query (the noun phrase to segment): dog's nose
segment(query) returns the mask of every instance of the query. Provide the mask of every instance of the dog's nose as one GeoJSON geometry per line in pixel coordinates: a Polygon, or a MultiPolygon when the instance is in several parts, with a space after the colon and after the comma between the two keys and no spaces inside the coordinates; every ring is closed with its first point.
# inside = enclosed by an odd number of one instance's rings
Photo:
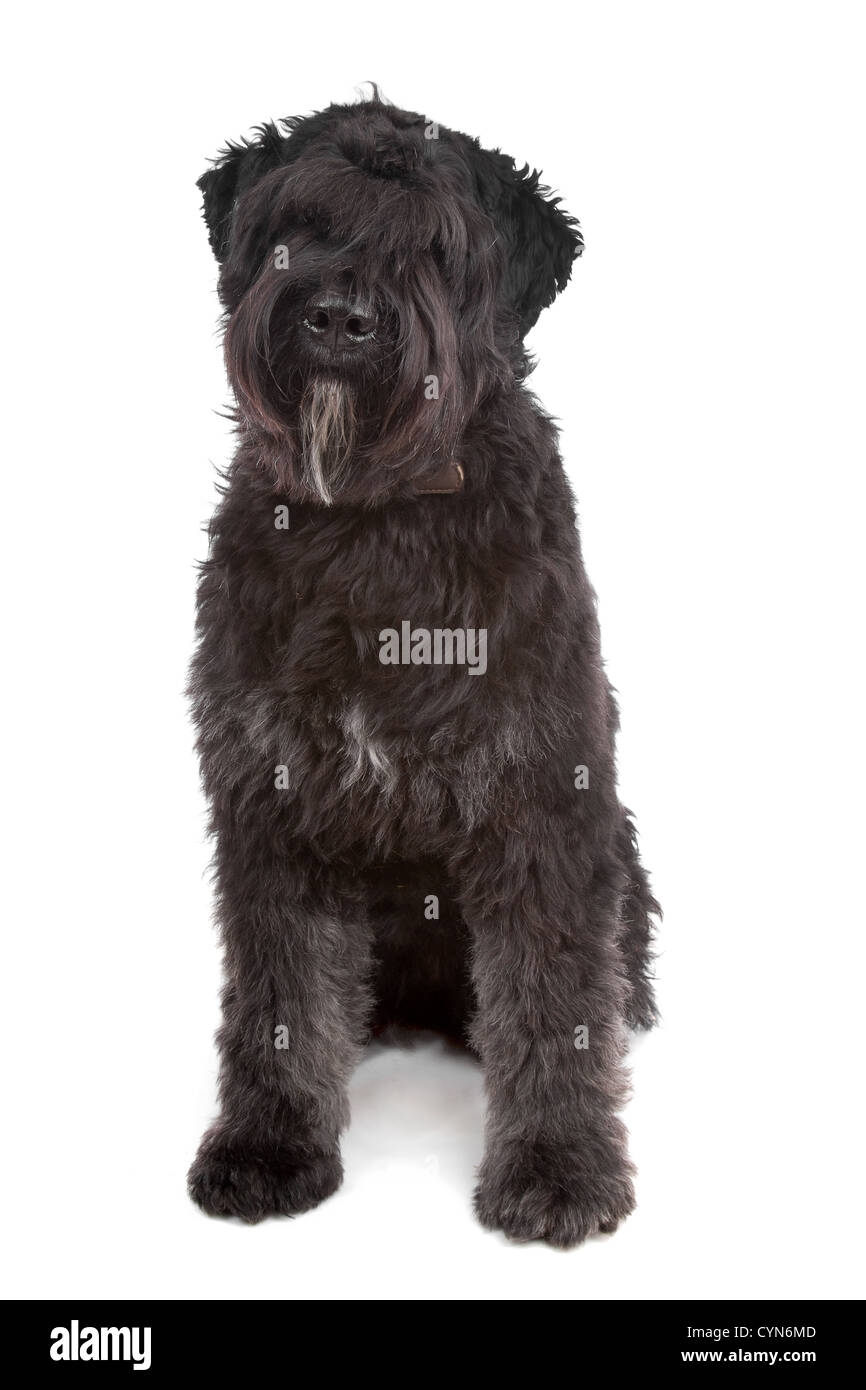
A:
{"type": "Polygon", "coordinates": [[[305,330],[313,338],[335,350],[359,348],[374,338],[377,324],[374,316],[359,303],[342,294],[331,292],[320,292],[310,298],[304,308],[302,323],[305,330]]]}

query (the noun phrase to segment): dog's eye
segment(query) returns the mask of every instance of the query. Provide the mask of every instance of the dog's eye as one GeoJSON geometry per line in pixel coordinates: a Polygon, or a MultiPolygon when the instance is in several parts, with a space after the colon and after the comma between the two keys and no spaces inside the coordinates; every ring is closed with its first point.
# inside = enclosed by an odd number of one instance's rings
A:
{"type": "Polygon", "coordinates": [[[330,236],[331,228],[331,223],[329,219],[318,212],[314,210],[309,210],[304,213],[302,221],[304,225],[312,228],[318,236],[325,239],[330,236]]]}

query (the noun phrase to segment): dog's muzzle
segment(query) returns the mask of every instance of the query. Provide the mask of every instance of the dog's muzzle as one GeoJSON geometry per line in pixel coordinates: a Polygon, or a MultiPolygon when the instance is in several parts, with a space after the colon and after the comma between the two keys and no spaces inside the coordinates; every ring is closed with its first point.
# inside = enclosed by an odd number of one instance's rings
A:
{"type": "Polygon", "coordinates": [[[376,338],[377,320],[363,305],[345,295],[329,291],[316,293],[307,301],[302,314],[302,328],[309,339],[334,354],[360,353],[371,346],[376,338]]]}

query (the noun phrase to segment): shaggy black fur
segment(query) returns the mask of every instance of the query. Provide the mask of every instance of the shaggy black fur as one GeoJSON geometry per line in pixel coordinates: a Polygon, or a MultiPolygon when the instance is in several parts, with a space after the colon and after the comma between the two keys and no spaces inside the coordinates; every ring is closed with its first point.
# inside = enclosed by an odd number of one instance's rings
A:
{"type": "Polygon", "coordinates": [[[190,1174],[191,1194],[207,1212],[253,1219],[304,1211],[340,1184],[339,1132],[347,1120],[346,1083],[369,1031],[394,1023],[436,1027],[466,1040],[483,1061],[489,1100],[486,1150],[475,1201],[481,1221],[514,1237],[568,1246],[617,1224],[634,1206],[623,1124],[625,1022],[647,1028],[655,1017],[649,975],[652,898],[615,785],[616,707],[601,663],[595,601],[582,564],[573,508],[552,424],[526,389],[525,333],[568,280],[582,236],[534,174],[467,137],[376,100],[260,128],[254,140],[228,148],[200,181],[226,316],[226,353],[240,435],[199,586],[199,640],[191,681],[203,774],[212,812],[226,977],[220,1046],[222,1115],[205,1138],[190,1174]],[[380,634],[407,621],[415,628],[487,630],[487,666],[381,663],[380,634]],[[465,471],[463,490],[430,496],[423,485],[454,459],[465,471]],[[588,1047],[574,1045],[577,1027],[588,1028],[588,1047]]]}

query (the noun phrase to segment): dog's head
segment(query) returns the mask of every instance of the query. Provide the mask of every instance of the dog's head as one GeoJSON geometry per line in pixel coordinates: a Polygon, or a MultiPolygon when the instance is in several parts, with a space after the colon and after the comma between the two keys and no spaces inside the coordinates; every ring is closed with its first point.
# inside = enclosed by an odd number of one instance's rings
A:
{"type": "Polygon", "coordinates": [[[576,224],[540,184],[538,175],[467,137],[375,100],[260,127],[255,139],[229,147],[199,181],[211,243],[221,267],[219,293],[227,314],[226,359],[243,426],[252,432],[279,488],[296,498],[371,503],[419,484],[456,458],[462,433],[481,401],[527,367],[522,338],[565,283],[583,244],[576,224]]]}

